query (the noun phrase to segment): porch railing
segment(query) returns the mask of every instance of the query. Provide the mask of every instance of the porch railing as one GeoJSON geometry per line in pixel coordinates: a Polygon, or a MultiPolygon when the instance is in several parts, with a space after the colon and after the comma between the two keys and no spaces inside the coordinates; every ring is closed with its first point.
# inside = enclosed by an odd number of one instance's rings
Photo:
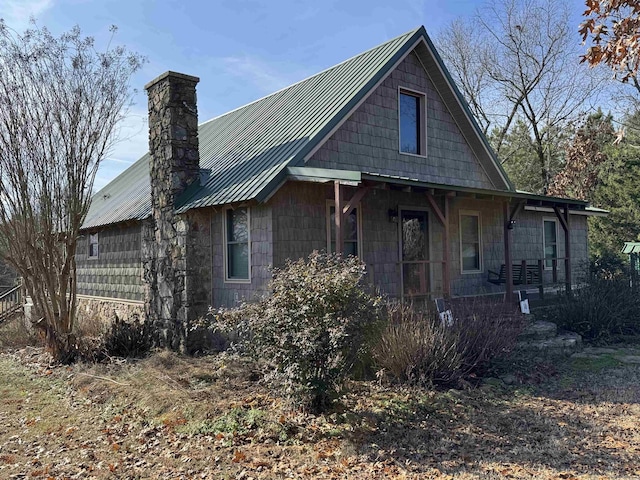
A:
{"type": "Polygon", "coordinates": [[[517,283],[514,277],[514,286],[525,286],[538,287],[541,298],[544,296],[544,289],[548,287],[554,287],[566,283],[567,275],[566,277],[567,267],[571,259],[564,257],[558,257],[551,259],[537,259],[514,261],[513,266],[518,265],[520,268],[521,276],[517,283]]]}
{"type": "Polygon", "coordinates": [[[0,286],[0,304],[0,323],[2,323],[19,311],[22,307],[22,288],[21,284],[16,286],[0,286]]]}
{"type": "Polygon", "coordinates": [[[444,291],[444,269],[447,262],[440,260],[422,260],[418,261],[402,261],[397,263],[400,268],[400,291],[402,299],[430,298],[441,297],[444,291]],[[440,266],[440,268],[432,268],[435,266],[440,266]]]}

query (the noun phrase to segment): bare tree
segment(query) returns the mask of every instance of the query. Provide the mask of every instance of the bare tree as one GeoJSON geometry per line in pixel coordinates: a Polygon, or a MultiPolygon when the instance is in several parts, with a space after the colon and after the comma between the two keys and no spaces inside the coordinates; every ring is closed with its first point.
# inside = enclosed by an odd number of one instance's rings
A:
{"type": "Polygon", "coordinates": [[[579,42],[570,26],[567,3],[550,0],[489,0],[468,22],[454,21],[437,39],[438,47],[461,89],[465,94],[478,121],[486,134],[490,135],[495,151],[508,170],[512,158],[517,157],[517,151],[507,148],[515,144],[504,141],[518,119],[526,124],[533,141],[535,156],[529,160],[536,163],[539,180],[533,183],[542,185],[541,191],[545,192],[554,174],[552,166],[557,163],[551,156],[563,150],[561,146],[565,129],[590,107],[589,102],[597,92],[595,85],[600,81],[594,72],[579,66],[579,42]]]}
{"type": "Polygon", "coordinates": [[[97,167],[116,141],[117,127],[131,101],[130,76],[141,67],[143,59],[121,47],[108,48],[103,52],[96,51],[92,37],[84,37],[78,27],[58,37],[35,24],[21,35],[0,22],[0,203],[0,250],[4,260],[22,276],[28,294],[32,297],[35,309],[42,317],[35,326],[43,332],[48,347],[58,360],[69,360],[73,350],[74,341],[72,334],[76,311],[76,273],[75,256],[78,233],[87,213],[97,167]]]}

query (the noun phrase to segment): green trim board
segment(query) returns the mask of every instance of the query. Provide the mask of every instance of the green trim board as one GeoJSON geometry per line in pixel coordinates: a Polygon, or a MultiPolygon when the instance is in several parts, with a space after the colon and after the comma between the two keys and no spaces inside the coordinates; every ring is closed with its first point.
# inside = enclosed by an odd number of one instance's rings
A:
{"type": "Polygon", "coordinates": [[[640,253],[640,242],[625,242],[621,253],[625,254],[640,253]]]}
{"type": "Polygon", "coordinates": [[[408,186],[414,186],[420,188],[429,188],[475,194],[496,196],[544,202],[556,205],[567,205],[584,209],[588,206],[587,202],[581,200],[565,198],[545,196],[525,192],[483,189],[425,182],[415,179],[397,176],[386,175],[370,172],[362,172],[362,180],[381,181],[394,184],[408,186]]]}

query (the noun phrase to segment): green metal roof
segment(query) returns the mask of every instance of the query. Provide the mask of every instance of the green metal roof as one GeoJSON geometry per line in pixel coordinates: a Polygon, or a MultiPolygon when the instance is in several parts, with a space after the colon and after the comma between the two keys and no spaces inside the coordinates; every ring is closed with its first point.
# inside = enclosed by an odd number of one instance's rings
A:
{"type": "MultiPolygon", "coordinates": [[[[286,168],[304,166],[305,157],[329,135],[332,131],[373,89],[408,51],[418,45],[427,45],[432,51],[431,61],[435,61],[440,74],[448,75],[424,28],[420,27],[291,86],[199,125],[199,139],[201,178],[199,184],[194,183],[182,194],[177,206],[178,214],[190,209],[252,200],[264,201],[281,185],[290,173],[286,168]]],[[[146,154],[95,195],[83,228],[90,228],[124,221],[145,219],[151,213],[149,165],[149,155],[146,154]]],[[[495,164],[494,177],[500,181],[501,169],[490,148],[481,159],[490,167],[495,164]]],[[[452,81],[448,91],[453,93],[463,110],[466,104],[452,81]]],[[[487,144],[471,116],[469,124],[474,135],[487,144]]],[[[513,190],[505,174],[503,182],[506,190],[513,190]]]]}

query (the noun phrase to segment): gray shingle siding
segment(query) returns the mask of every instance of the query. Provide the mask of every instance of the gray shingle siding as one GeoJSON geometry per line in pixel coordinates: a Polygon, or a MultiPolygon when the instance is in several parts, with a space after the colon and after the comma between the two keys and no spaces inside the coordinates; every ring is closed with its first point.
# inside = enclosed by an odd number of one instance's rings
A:
{"type": "MultiPolygon", "coordinates": [[[[498,271],[504,262],[503,217],[502,204],[498,202],[457,197],[450,200],[450,224],[451,293],[456,296],[503,292],[504,288],[487,282],[487,269],[498,271]],[[462,210],[479,212],[481,219],[483,264],[480,273],[461,273],[459,221],[462,210]]],[[[390,296],[399,296],[401,292],[399,258],[399,225],[389,220],[389,209],[417,209],[428,211],[430,242],[430,258],[435,262],[443,259],[443,229],[429,206],[423,194],[396,191],[372,189],[361,202],[361,250],[363,260],[367,263],[370,281],[390,296]]],[[[295,259],[307,256],[313,250],[327,249],[326,205],[328,200],[333,200],[332,186],[289,181],[274,197],[270,203],[273,217],[274,264],[281,267],[287,258],[295,259]]],[[[555,214],[525,211],[520,214],[513,235],[513,262],[525,260],[532,262],[543,257],[542,218],[552,218],[555,214]]],[[[579,281],[582,269],[587,260],[586,239],[586,216],[571,215],[572,266],[575,281],[579,281]]],[[[442,266],[434,262],[432,280],[435,288],[442,288],[442,266]]],[[[558,256],[564,256],[564,232],[558,225],[558,256]]],[[[350,198],[354,190],[345,186],[345,198],[350,198]]],[[[551,271],[545,271],[545,282],[551,282],[551,271]]],[[[564,279],[564,266],[559,265],[560,280],[564,279]]]]}
{"type": "Polygon", "coordinates": [[[415,54],[411,52],[368,98],[307,162],[306,166],[313,167],[354,170],[403,176],[429,182],[479,188],[495,188],[485,173],[434,87],[415,54]],[[399,153],[398,88],[405,88],[426,93],[427,157],[399,153]]]}
{"type": "Polygon", "coordinates": [[[78,288],[78,294],[138,301],[143,301],[141,251],[141,231],[139,223],[134,225],[114,226],[98,230],[99,253],[97,258],[88,258],[89,232],[85,232],[79,238],[76,256],[78,288]]]}

